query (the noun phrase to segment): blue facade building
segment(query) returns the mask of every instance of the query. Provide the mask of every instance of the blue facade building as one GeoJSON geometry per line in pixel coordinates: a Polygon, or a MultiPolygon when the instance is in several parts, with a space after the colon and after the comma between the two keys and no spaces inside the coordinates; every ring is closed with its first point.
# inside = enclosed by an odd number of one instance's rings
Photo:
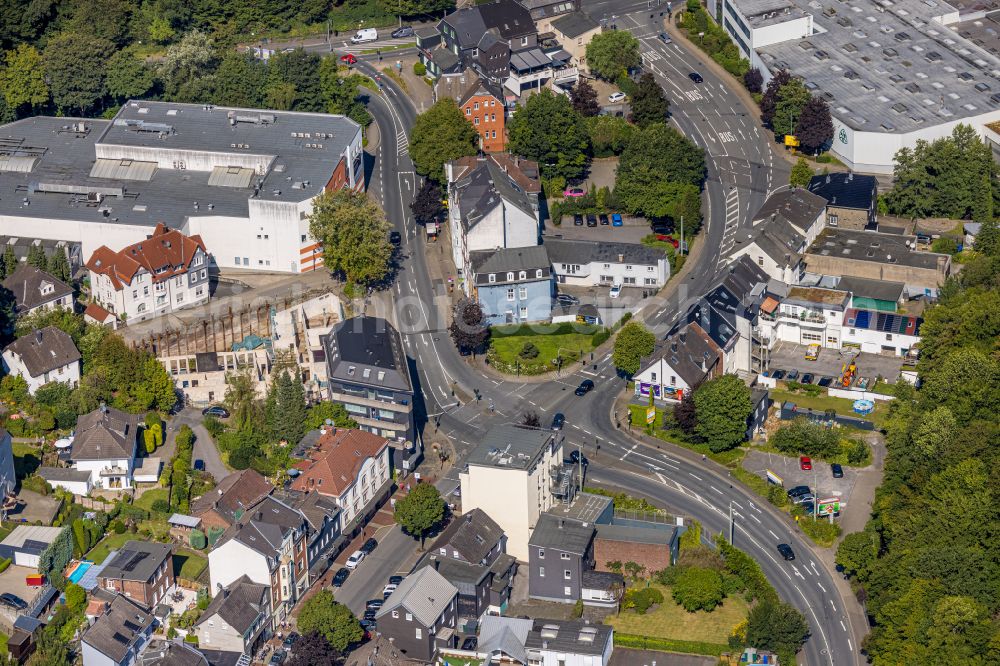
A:
{"type": "Polygon", "coordinates": [[[510,248],[487,251],[473,252],[470,257],[473,270],[472,280],[477,298],[490,325],[547,321],[551,318],[552,296],[552,274],[547,252],[544,245],[520,248],[510,248]]]}

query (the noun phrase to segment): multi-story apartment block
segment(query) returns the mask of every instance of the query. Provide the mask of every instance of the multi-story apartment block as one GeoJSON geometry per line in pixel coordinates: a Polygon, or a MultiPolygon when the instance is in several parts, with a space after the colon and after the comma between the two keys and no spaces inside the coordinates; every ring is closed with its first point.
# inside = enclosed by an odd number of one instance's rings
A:
{"type": "Polygon", "coordinates": [[[479,135],[479,149],[485,152],[501,152],[505,150],[506,144],[505,113],[504,99],[500,93],[495,91],[485,82],[477,77],[476,81],[467,89],[459,102],[460,107],[467,121],[472,125],[479,135]]]}
{"type": "Polygon", "coordinates": [[[209,270],[210,258],[200,236],[187,236],[177,230],[158,224],[149,238],[128,246],[117,252],[105,245],[97,248],[86,264],[90,274],[92,296],[104,309],[128,321],[142,320],[209,301],[209,270]]]}
{"type": "Polygon", "coordinates": [[[244,574],[255,583],[269,586],[272,615],[272,627],[276,627],[287,618],[292,608],[308,587],[309,567],[307,544],[307,522],[303,514],[269,495],[247,510],[222,536],[216,546],[208,555],[212,590],[216,592],[230,585],[244,574]]]}
{"type": "Polygon", "coordinates": [[[414,441],[413,403],[413,386],[401,336],[395,328],[384,319],[361,315],[342,322],[334,326],[322,339],[326,357],[329,399],[344,406],[361,429],[399,443],[414,441]]]}

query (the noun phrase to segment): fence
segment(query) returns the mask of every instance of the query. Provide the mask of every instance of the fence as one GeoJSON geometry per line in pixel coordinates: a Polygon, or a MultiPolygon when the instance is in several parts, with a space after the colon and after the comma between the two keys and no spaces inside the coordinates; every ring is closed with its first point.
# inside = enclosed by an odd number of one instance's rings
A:
{"type": "Polygon", "coordinates": [[[844,389],[829,387],[828,392],[831,397],[836,397],[845,398],[853,400],[864,399],[875,401],[890,401],[895,399],[895,396],[863,391],[844,389]]]}

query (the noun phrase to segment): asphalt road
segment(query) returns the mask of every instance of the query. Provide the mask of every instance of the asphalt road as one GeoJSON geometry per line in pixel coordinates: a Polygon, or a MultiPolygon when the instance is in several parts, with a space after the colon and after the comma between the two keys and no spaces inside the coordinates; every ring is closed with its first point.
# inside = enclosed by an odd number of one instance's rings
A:
{"type": "MultiPolygon", "coordinates": [[[[388,583],[389,576],[399,573],[406,574],[400,570],[400,565],[407,553],[411,552],[415,542],[412,538],[404,534],[398,526],[394,526],[390,531],[379,537],[379,545],[350,575],[341,587],[333,589],[337,601],[348,606],[359,618],[364,614],[366,602],[371,599],[382,599],[382,588],[388,583]]],[[[333,565],[330,570],[335,573],[341,566],[333,565]]]]}
{"type": "MultiPolygon", "coordinates": [[[[407,206],[419,183],[406,152],[407,136],[416,115],[410,102],[391,80],[383,79],[383,93],[373,96],[369,106],[382,135],[369,188],[404,239],[389,316],[400,328],[409,355],[413,358],[423,404],[419,413],[438,417],[441,432],[454,443],[458,458],[451,474],[438,484],[445,493],[456,487],[460,461],[490,427],[503,422],[517,422],[525,411],[538,412],[546,425],[556,411],[566,414],[568,447],[592,451],[600,442],[602,467],[593,477],[697,518],[711,532],[727,529],[729,500],[733,500],[737,515],[737,543],[755,557],[781,596],[806,614],[812,633],[799,658],[802,664],[843,664],[859,662],[858,645],[836,588],[787,519],[737,484],[732,488],[704,463],[678,447],[667,454],[650,453],[613,426],[611,409],[624,384],[611,367],[610,354],[564,371],[561,376],[543,383],[493,379],[481,374],[457,354],[447,335],[448,313],[445,285],[431,282],[421,238],[407,206]],[[778,542],[789,542],[799,555],[796,564],[778,560],[774,548],[778,542]],[[598,388],[580,399],[572,393],[581,380],[594,379],[598,388]],[[482,401],[459,400],[475,390],[481,391],[482,401]],[[633,460],[644,467],[631,468],[633,460]]],[[[641,305],[637,315],[662,336],[678,315],[715,280],[737,230],[749,224],[749,218],[772,189],[787,182],[787,166],[772,154],[771,137],[758,129],[753,115],[703,64],[700,54],[660,43],[658,11],[650,21],[648,13],[624,14],[633,5],[610,1],[587,3],[587,11],[602,19],[601,7],[614,8],[616,24],[641,39],[644,65],[657,76],[671,98],[672,123],[707,151],[706,221],[699,242],[706,244],[699,263],[690,267],[687,279],[670,283],[663,293],[641,305]],[[705,82],[695,85],[686,75],[698,70],[705,82]]],[[[355,606],[376,595],[395,566],[388,561],[372,575],[361,577],[363,590],[343,592],[355,606]]],[[[364,59],[357,67],[372,76],[376,70],[364,59]]],[[[432,425],[424,429],[425,442],[438,430],[432,425]]],[[[394,561],[403,562],[402,551],[394,561]]]]}
{"type": "MultiPolygon", "coordinates": [[[[168,421],[168,437],[170,442],[174,441],[177,433],[182,425],[186,424],[191,427],[195,435],[195,441],[193,449],[192,464],[199,459],[203,460],[205,464],[205,470],[213,476],[217,482],[221,480],[230,473],[222,461],[218,448],[202,424],[203,418],[200,408],[186,407],[168,421]]],[[[168,464],[169,460],[164,460],[164,465],[168,464]]]]}

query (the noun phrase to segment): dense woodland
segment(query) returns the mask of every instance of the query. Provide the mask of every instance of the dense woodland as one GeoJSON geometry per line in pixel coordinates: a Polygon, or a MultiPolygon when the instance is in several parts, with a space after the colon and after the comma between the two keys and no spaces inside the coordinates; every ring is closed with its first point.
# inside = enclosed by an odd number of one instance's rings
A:
{"type": "Polygon", "coordinates": [[[995,664],[1000,662],[1000,511],[998,500],[1000,482],[1000,362],[1000,235],[995,221],[986,223],[976,242],[976,256],[969,260],[958,277],[950,279],[941,293],[940,303],[927,311],[922,331],[919,390],[901,384],[887,427],[888,456],[884,481],[877,495],[872,518],[863,532],[848,535],[839,548],[837,560],[851,576],[858,594],[877,623],[864,645],[874,664],[995,664]]]}

